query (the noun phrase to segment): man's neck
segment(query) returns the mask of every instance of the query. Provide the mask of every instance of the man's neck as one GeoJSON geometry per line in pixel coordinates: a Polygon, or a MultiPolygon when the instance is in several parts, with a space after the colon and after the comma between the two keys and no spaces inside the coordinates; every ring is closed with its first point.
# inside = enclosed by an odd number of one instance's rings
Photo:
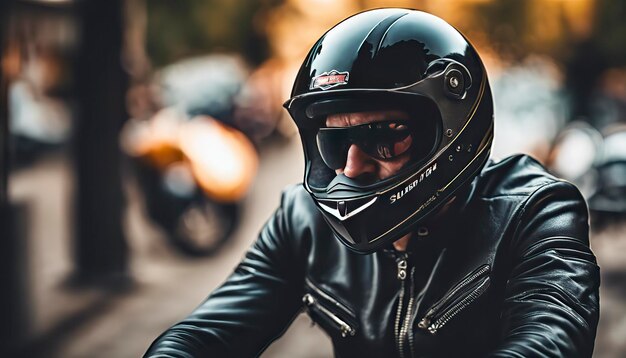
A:
{"type": "Polygon", "coordinates": [[[411,236],[410,232],[409,234],[405,235],[399,239],[393,242],[394,249],[398,251],[406,251],[411,236]]]}

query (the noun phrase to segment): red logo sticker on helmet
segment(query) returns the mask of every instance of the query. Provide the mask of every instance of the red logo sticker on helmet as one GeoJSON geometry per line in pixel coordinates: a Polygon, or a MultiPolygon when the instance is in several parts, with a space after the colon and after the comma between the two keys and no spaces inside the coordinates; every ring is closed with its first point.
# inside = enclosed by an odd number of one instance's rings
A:
{"type": "Polygon", "coordinates": [[[319,89],[325,90],[339,85],[343,85],[348,83],[349,76],[349,72],[341,72],[334,70],[329,72],[325,72],[320,75],[313,78],[309,89],[321,88],[319,89]]]}

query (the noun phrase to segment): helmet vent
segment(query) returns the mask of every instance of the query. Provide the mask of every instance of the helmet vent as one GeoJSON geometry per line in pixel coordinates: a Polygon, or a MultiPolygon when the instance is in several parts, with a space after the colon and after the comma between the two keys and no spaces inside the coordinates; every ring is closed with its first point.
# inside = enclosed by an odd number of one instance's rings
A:
{"type": "Polygon", "coordinates": [[[339,201],[337,204],[337,209],[341,216],[346,216],[347,214],[347,206],[345,201],[339,201]]]}

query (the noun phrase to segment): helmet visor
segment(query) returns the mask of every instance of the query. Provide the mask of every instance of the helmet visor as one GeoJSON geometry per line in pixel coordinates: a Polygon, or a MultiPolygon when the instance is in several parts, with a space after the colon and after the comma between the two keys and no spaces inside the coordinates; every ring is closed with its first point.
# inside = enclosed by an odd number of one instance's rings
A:
{"type": "Polygon", "coordinates": [[[420,118],[413,113],[405,117],[398,117],[393,115],[394,111],[389,111],[389,116],[379,115],[374,120],[355,125],[334,127],[331,123],[318,129],[315,135],[315,156],[321,159],[312,165],[325,168],[313,168],[312,173],[324,173],[328,174],[309,177],[309,185],[321,189],[327,187],[338,174],[355,175],[344,172],[348,159],[358,166],[364,162],[369,163],[368,169],[358,175],[357,181],[364,186],[375,184],[402,172],[407,168],[422,164],[428,159],[433,152],[438,141],[440,117],[427,116],[420,118]],[[362,153],[356,155],[352,152],[357,149],[362,153]],[[358,148],[352,150],[353,145],[358,148]]]}

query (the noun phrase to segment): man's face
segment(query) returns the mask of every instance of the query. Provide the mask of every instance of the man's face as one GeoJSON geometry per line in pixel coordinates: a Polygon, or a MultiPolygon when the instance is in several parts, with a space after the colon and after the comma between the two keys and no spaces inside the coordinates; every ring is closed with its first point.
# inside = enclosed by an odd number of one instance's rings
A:
{"type": "MultiPolygon", "coordinates": [[[[407,149],[412,145],[412,137],[408,136],[394,144],[392,151],[399,153],[404,152],[404,154],[388,159],[378,159],[368,154],[356,144],[351,144],[348,150],[346,161],[344,167],[334,170],[338,174],[343,174],[351,178],[356,178],[360,176],[367,177],[372,177],[377,180],[382,180],[394,175],[411,159],[407,149]]],[[[395,110],[390,110],[386,111],[379,111],[347,113],[327,115],[326,126],[330,128],[337,127],[348,127],[378,122],[388,121],[390,119],[402,121],[408,121],[410,118],[406,112],[395,110]]]]}

